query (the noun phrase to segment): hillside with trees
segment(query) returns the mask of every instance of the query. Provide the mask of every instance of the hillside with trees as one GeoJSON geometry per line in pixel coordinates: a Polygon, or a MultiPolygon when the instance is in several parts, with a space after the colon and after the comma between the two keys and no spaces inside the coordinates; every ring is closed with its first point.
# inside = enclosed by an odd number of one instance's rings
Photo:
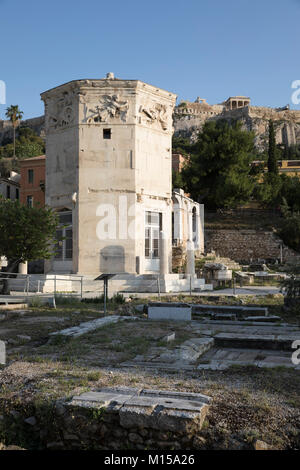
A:
{"type": "Polygon", "coordinates": [[[23,159],[29,158],[45,154],[45,141],[40,137],[31,129],[27,127],[19,127],[16,131],[15,144],[11,138],[7,138],[0,147],[0,171],[2,175],[12,170],[19,171],[19,161],[23,159]]]}
{"type": "MultiPolygon", "coordinates": [[[[276,230],[286,244],[295,250],[300,251],[299,229],[300,225],[300,180],[298,176],[290,177],[284,174],[279,174],[278,167],[278,160],[283,158],[283,154],[298,155],[298,146],[288,150],[277,145],[275,141],[274,123],[270,119],[269,126],[268,145],[266,151],[258,155],[255,145],[255,134],[243,129],[240,121],[231,122],[218,120],[206,122],[195,143],[191,143],[187,138],[175,136],[173,152],[191,156],[180,174],[173,174],[173,179],[177,186],[181,183],[181,187],[194,199],[204,204],[206,210],[219,211],[217,218],[222,218],[220,211],[229,211],[249,207],[266,210],[273,214],[269,226],[276,230]],[[258,159],[262,160],[262,164],[254,167],[251,163],[258,159]]],[[[240,218],[238,223],[234,216],[229,222],[228,229],[240,223],[243,228],[248,227],[249,218],[245,224],[240,218]]],[[[263,221],[257,220],[257,228],[263,221]]],[[[254,229],[256,220],[252,219],[254,229]]]]}

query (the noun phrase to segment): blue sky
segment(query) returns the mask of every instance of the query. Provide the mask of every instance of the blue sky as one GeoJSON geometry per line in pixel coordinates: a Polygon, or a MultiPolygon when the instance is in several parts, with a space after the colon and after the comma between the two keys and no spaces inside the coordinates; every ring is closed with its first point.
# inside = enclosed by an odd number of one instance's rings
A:
{"type": "MultiPolygon", "coordinates": [[[[74,0],[53,0],[49,2],[34,0],[0,0],[1,65],[0,70],[0,79],[7,83],[7,105],[18,104],[23,111],[26,118],[43,114],[43,105],[39,98],[41,92],[70,80],[82,78],[103,78],[108,71],[114,72],[118,78],[139,79],[176,93],[179,99],[194,100],[198,95],[212,104],[221,102],[231,95],[249,95],[254,105],[281,106],[290,103],[292,108],[300,109],[299,105],[291,104],[291,82],[300,78],[299,43],[300,0],[150,0],[115,0],[110,2],[99,0],[80,1],[74,0]]],[[[6,106],[0,104],[0,118],[4,118],[6,106]]]]}

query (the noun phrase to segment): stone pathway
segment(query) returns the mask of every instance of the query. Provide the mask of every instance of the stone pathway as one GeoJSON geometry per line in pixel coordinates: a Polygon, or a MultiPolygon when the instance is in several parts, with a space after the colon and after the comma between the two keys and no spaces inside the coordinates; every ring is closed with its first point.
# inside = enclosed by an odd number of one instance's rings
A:
{"type": "Polygon", "coordinates": [[[117,323],[118,321],[131,320],[137,320],[140,318],[133,316],[124,316],[112,315],[110,316],[104,317],[94,320],[88,322],[84,322],[77,326],[58,331],[56,332],[50,333],[50,337],[57,336],[62,336],[72,338],[74,338],[103,327],[109,324],[117,323]]]}
{"type": "Polygon", "coordinates": [[[124,367],[130,367],[134,365],[148,364],[153,366],[160,367],[160,365],[170,366],[174,368],[186,367],[195,362],[198,358],[212,347],[214,343],[214,338],[193,338],[186,341],[183,344],[172,349],[168,349],[163,347],[153,347],[144,355],[137,355],[132,361],[128,361],[121,364],[124,367]]]}
{"type": "Polygon", "coordinates": [[[200,363],[197,367],[198,370],[206,369],[219,370],[224,370],[234,365],[239,366],[253,365],[259,367],[275,367],[282,366],[295,369],[300,371],[300,366],[295,366],[291,361],[291,353],[280,351],[249,349],[228,348],[220,349],[214,347],[201,357],[200,363]]]}

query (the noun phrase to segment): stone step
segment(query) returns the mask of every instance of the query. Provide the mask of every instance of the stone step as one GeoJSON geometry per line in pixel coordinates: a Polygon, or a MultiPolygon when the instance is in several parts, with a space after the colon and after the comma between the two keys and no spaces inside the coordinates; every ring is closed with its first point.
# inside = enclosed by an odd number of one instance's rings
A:
{"type": "Polygon", "coordinates": [[[300,334],[298,333],[298,338],[293,335],[256,335],[236,333],[220,333],[214,336],[215,343],[217,347],[228,348],[240,348],[274,350],[293,351],[292,345],[295,340],[298,339],[300,340],[300,334]]]}
{"type": "Polygon", "coordinates": [[[244,321],[262,322],[264,323],[269,322],[267,323],[279,322],[281,321],[281,317],[273,315],[274,316],[269,315],[271,316],[251,316],[243,318],[244,321]]]}
{"type": "Polygon", "coordinates": [[[253,363],[246,361],[238,361],[222,360],[220,361],[212,361],[206,364],[200,364],[197,366],[197,370],[224,370],[229,368],[233,366],[237,367],[238,366],[244,367],[249,366],[255,366],[261,368],[273,368],[282,367],[300,370],[300,366],[296,366],[291,362],[275,361],[277,362],[256,361],[253,363]]]}
{"type": "Polygon", "coordinates": [[[212,321],[213,320],[222,320],[235,321],[237,319],[237,315],[232,313],[216,313],[211,316],[212,321]]]}
{"type": "Polygon", "coordinates": [[[191,304],[192,308],[192,314],[194,315],[211,316],[217,314],[232,314],[239,318],[243,316],[268,316],[268,309],[263,307],[253,307],[239,306],[213,305],[195,304],[191,304]]]}

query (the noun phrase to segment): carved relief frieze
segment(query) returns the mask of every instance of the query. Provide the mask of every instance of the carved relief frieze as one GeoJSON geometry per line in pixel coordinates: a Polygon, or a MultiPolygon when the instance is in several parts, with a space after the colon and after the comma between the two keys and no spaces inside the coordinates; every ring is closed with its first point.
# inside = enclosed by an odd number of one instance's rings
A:
{"type": "Polygon", "coordinates": [[[74,122],[75,117],[74,104],[74,93],[70,92],[65,92],[57,97],[56,99],[46,103],[46,126],[48,130],[55,130],[60,129],[66,127],[70,125],[74,122]]]}
{"type": "Polygon", "coordinates": [[[127,100],[123,100],[118,97],[118,95],[103,95],[99,100],[99,104],[92,106],[87,103],[84,111],[85,117],[84,121],[88,123],[107,122],[117,119],[126,122],[127,115],[129,104],[127,100]]]}
{"type": "Polygon", "coordinates": [[[155,103],[157,104],[147,105],[141,105],[139,111],[141,119],[146,122],[146,123],[151,125],[155,123],[158,123],[165,132],[168,128],[168,115],[167,108],[166,106],[159,103],[155,103]]]}

